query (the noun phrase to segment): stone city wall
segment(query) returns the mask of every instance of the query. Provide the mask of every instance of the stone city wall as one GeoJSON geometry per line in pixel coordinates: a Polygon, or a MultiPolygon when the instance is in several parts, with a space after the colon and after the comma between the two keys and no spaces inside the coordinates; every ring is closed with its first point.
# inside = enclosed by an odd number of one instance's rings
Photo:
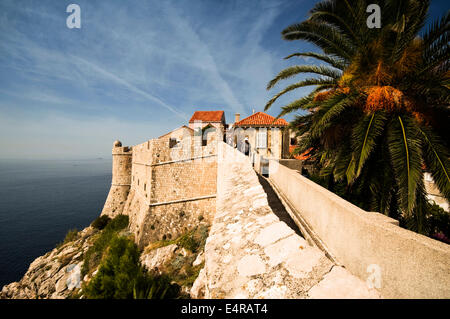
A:
{"type": "MultiPolygon", "coordinates": [[[[112,187],[105,207],[116,206],[112,209],[104,209],[104,213],[112,216],[121,213],[125,214],[130,216],[130,229],[135,233],[137,242],[141,247],[153,241],[175,237],[198,224],[199,219],[210,222],[215,211],[216,183],[217,175],[216,134],[208,134],[208,144],[202,148],[201,139],[196,141],[192,130],[186,127],[182,127],[157,139],[150,140],[134,146],[127,165],[127,169],[116,174],[117,170],[113,169],[113,181],[118,180],[117,176],[129,183],[128,189],[122,192],[117,187],[112,187]],[[179,141],[175,145],[171,144],[175,140],[179,141]],[[124,177],[128,172],[128,178],[124,177]]],[[[122,162],[113,162],[124,166],[122,162]]]]}

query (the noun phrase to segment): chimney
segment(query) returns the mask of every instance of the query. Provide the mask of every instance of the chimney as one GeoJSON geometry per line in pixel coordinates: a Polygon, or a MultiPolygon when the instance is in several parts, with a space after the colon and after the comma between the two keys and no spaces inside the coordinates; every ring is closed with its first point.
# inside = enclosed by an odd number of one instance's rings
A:
{"type": "Polygon", "coordinates": [[[255,109],[252,109],[252,114],[256,113],[255,112],[255,109]]]}
{"type": "Polygon", "coordinates": [[[235,123],[240,121],[240,114],[239,113],[235,113],[235,123]]]}

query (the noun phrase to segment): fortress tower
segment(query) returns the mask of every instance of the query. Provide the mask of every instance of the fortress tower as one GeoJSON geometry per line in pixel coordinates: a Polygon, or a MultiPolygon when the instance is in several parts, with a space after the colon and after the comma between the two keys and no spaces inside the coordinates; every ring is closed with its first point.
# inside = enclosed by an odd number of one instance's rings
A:
{"type": "Polygon", "coordinates": [[[128,194],[130,190],[131,182],[132,154],[132,149],[128,147],[123,147],[121,141],[115,141],[113,145],[112,154],[112,182],[110,190],[104,206],[101,215],[105,214],[112,217],[122,213],[128,194]]]}

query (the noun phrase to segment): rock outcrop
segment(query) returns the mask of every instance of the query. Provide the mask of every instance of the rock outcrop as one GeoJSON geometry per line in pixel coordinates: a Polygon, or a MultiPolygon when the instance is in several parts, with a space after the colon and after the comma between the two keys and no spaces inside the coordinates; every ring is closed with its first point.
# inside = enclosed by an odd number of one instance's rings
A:
{"type": "Polygon", "coordinates": [[[175,255],[176,250],[179,248],[176,244],[172,244],[167,246],[152,250],[149,252],[141,255],[140,260],[142,265],[146,267],[149,270],[153,270],[157,269],[158,271],[165,264],[172,260],[175,255]]]}
{"type": "Polygon", "coordinates": [[[93,228],[88,227],[78,233],[76,240],[64,244],[54,249],[46,254],[35,259],[30,265],[27,271],[21,280],[4,286],[0,293],[0,299],[62,299],[70,297],[81,287],[81,283],[89,278],[81,278],[81,271],[83,256],[92,243],[92,235],[97,232],[93,228]]]}
{"type": "MultiPolygon", "coordinates": [[[[59,246],[46,254],[35,259],[30,265],[27,271],[21,280],[4,286],[0,293],[0,299],[50,299],[83,298],[83,293],[81,287],[83,282],[88,282],[97,272],[98,265],[92,268],[86,276],[82,277],[83,258],[88,250],[101,236],[101,231],[88,227],[77,233],[76,238],[59,246]]],[[[180,237],[170,242],[164,241],[154,242],[143,251],[140,257],[140,263],[149,271],[154,274],[169,276],[173,283],[177,283],[181,288],[181,297],[188,297],[193,283],[204,264],[204,244],[208,234],[209,225],[201,221],[199,226],[193,231],[185,233],[180,237]]],[[[130,237],[129,228],[118,231],[119,236],[130,237]]]]}

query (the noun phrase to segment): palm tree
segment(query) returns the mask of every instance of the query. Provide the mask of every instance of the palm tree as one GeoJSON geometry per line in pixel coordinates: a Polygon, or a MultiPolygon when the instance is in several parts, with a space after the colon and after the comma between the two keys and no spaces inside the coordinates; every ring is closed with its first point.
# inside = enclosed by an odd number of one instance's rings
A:
{"type": "Polygon", "coordinates": [[[300,87],[315,86],[312,92],[283,107],[279,116],[299,110],[306,110],[308,114],[297,116],[291,124],[302,138],[296,152],[301,153],[308,150],[320,168],[320,175],[336,183],[345,183],[345,197],[367,210],[378,211],[387,215],[409,221],[407,227],[422,233],[427,233],[425,220],[427,207],[423,178],[425,172],[430,172],[440,191],[446,199],[450,200],[449,145],[445,138],[450,137],[449,113],[450,87],[449,56],[449,12],[433,23],[422,35],[418,36],[425,23],[430,1],[414,0],[393,0],[377,1],[381,8],[382,25],[381,29],[369,29],[366,25],[366,8],[372,1],[358,0],[350,2],[346,0],[330,0],[317,3],[306,21],[288,27],[281,32],[284,40],[303,40],[314,43],[323,53],[309,52],[294,53],[285,58],[302,57],[313,57],[327,65],[295,65],[282,70],[267,86],[268,91],[280,81],[304,73],[317,75],[288,86],[267,102],[266,111],[281,96],[300,87]]]}

